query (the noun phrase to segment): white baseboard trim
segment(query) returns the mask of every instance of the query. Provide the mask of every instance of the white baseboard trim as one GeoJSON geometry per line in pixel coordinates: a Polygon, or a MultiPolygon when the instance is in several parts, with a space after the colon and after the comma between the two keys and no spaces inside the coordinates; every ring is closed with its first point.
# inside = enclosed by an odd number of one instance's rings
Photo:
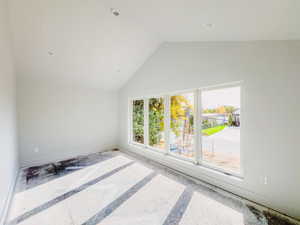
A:
{"type": "Polygon", "coordinates": [[[115,146],[108,146],[110,147],[105,147],[105,148],[94,151],[80,152],[82,151],[76,152],[72,152],[71,154],[67,155],[54,157],[50,159],[46,157],[44,157],[37,159],[34,160],[21,162],[21,169],[29,168],[30,167],[44,165],[50,163],[57,162],[70,159],[76,157],[78,157],[87,155],[92,154],[109,151],[117,147],[115,146]]]}
{"type": "Polygon", "coordinates": [[[17,182],[20,170],[18,169],[14,176],[14,177],[10,185],[9,191],[4,205],[3,210],[1,213],[0,221],[0,225],[5,225],[5,223],[8,217],[8,214],[10,210],[12,204],[12,200],[13,198],[14,192],[17,182]]]}

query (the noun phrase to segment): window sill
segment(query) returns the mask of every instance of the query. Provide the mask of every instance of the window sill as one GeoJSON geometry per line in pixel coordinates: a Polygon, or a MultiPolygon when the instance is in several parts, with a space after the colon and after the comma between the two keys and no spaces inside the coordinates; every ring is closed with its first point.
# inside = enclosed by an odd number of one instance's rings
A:
{"type": "MultiPolygon", "coordinates": [[[[197,165],[193,159],[185,158],[169,153],[149,147],[147,147],[144,145],[133,143],[129,143],[129,146],[133,147],[136,151],[135,152],[139,154],[142,149],[144,157],[146,153],[147,154],[151,154],[153,156],[154,160],[159,161],[166,161],[176,168],[179,167],[183,167],[185,171],[188,170],[198,173],[200,171],[201,173],[202,171],[205,176],[208,176],[212,178],[218,177],[223,180],[231,181],[234,183],[240,184],[244,179],[242,175],[229,172],[223,170],[210,165],[205,164],[205,163],[198,164],[197,165]]],[[[189,173],[186,174],[190,175],[189,173]]]]}

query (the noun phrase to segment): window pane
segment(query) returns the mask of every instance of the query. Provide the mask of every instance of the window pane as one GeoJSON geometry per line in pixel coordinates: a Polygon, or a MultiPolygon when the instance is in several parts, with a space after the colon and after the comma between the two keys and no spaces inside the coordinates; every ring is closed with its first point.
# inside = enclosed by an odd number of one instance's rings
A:
{"type": "Polygon", "coordinates": [[[165,148],[164,127],[164,102],[163,98],[153,98],[149,99],[149,145],[156,148],[160,149],[164,149],[165,148]]]}
{"type": "Polygon", "coordinates": [[[240,87],[235,87],[231,88],[227,88],[215,90],[203,91],[202,94],[202,148],[203,160],[218,167],[235,172],[239,173],[240,169],[240,87]]]}
{"type": "Polygon", "coordinates": [[[133,113],[132,117],[133,127],[133,133],[132,131],[133,137],[133,141],[136,142],[143,144],[144,142],[144,101],[142,100],[134,100],[133,103],[133,113]]]}
{"type": "Polygon", "coordinates": [[[194,133],[194,93],[187,93],[181,95],[171,96],[171,105],[170,109],[171,117],[170,125],[171,129],[170,134],[170,149],[173,153],[190,158],[194,157],[193,141],[194,133]]]}

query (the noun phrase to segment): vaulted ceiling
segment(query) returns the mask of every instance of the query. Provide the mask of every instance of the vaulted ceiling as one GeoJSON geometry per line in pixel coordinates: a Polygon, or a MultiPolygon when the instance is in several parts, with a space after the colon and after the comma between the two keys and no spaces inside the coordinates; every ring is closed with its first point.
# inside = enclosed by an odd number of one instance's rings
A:
{"type": "Polygon", "coordinates": [[[18,76],[62,84],[78,85],[109,90],[116,90],[124,84],[156,49],[160,43],[167,41],[240,41],[263,40],[289,40],[300,39],[300,0],[294,0],[25,0],[10,0],[10,10],[16,68],[18,76]],[[117,17],[111,12],[111,8],[115,9],[121,14],[117,17]]]}

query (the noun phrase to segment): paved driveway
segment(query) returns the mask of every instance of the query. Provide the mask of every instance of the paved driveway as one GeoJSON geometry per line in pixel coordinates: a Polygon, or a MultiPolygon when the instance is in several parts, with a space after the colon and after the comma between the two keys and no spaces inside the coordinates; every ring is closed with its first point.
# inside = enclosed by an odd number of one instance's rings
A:
{"type": "Polygon", "coordinates": [[[224,153],[232,155],[238,156],[240,151],[240,128],[235,128],[228,127],[223,130],[222,131],[210,136],[203,136],[203,148],[204,150],[213,151],[216,153],[224,153]]]}

